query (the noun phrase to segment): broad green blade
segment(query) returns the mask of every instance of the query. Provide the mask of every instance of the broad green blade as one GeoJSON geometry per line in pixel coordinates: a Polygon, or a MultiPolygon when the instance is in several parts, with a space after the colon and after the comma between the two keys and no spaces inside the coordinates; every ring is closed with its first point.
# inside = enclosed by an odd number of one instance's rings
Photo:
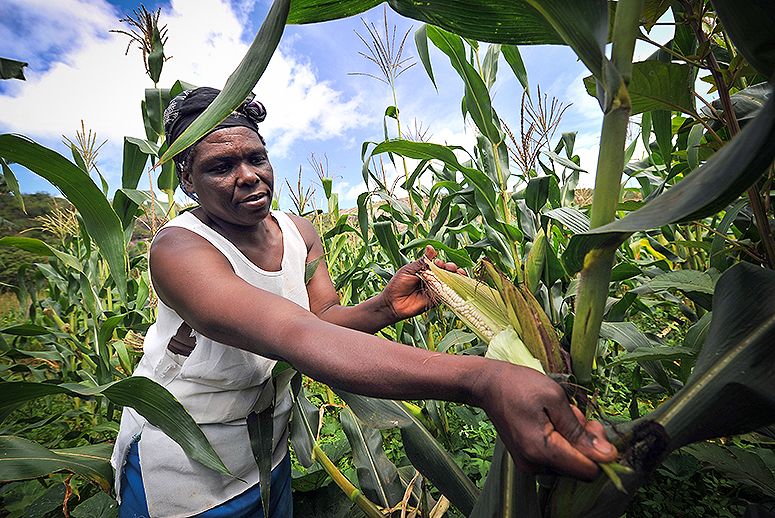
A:
{"type": "Polygon", "coordinates": [[[345,409],[340,412],[339,417],[346,435],[351,446],[353,455],[353,464],[357,471],[359,486],[369,500],[383,507],[390,508],[401,502],[404,492],[397,469],[393,463],[387,458],[382,446],[382,436],[379,430],[365,427],[353,414],[351,410],[345,409]]]}
{"type": "Polygon", "coordinates": [[[142,377],[131,377],[96,387],[92,387],[71,383],[57,385],[32,382],[12,382],[0,383],[0,413],[23,402],[53,394],[66,394],[70,396],[89,397],[99,395],[103,395],[116,405],[132,407],[152,424],[160,429],[172,439],[177,442],[189,457],[207,467],[225,475],[230,473],[197,424],[180,403],[163,387],[150,379],[142,377]]]}
{"type": "MultiPolygon", "coordinates": [[[[631,103],[631,115],[657,110],[664,110],[679,111],[685,113],[694,113],[694,108],[692,94],[693,70],[690,65],[660,62],[652,60],[633,63],[632,76],[628,87],[631,103]]],[[[587,91],[593,97],[597,97],[596,82],[594,76],[584,77],[584,84],[587,91]]]]}
{"type": "Polygon", "coordinates": [[[670,289],[677,289],[688,293],[695,292],[713,295],[717,279],[706,272],[702,272],[688,269],[686,270],[676,270],[664,273],[657,276],[647,283],[647,286],[656,291],[670,289]]]}
{"type": "Polygon", "coordinates": [[[136,189],[144,171],[149,156],[154,156],[157,154],[150,151],[154,150],[148,146],[151,145],[143,140],[126,137],[124,139],[122,170],[122,188],[136,189]]]}
{"type": "Polygon", "coordinates": [[[501,440],[497,439],[495,445],[492,461],[484,486],[473,510],[470,515],[471,518],[542,518],[538,500],[535,477],[518,471],[501,440]]]}
{"type": "Polygon", "coordinates": [[[491,143],[496,145],[502,141],[502,134],[495,122],[488,89],[478,72],[474,68],[466,59],[466,51],[462,39],[457,35],[433,26],[427,26],[427,34],[429,39],[443,52],[448,56],[453,67],[463,80],[465,87],[466,108],[472,119],[481,133],[485,135],[491,143]]]}
{"type": "Polygon", "coordinates": [[[311,403],[308,400],[301,384],[301,374],[297,374],[292,383],[292,396],[294,405],[293,410],[293,418],[291,424],[290,439],[295,453],[300,462],[305,468],[309,468],[314,463],[313,452],[316,439],[320,410],[311,403]]]}
{"type": "MultiPolygon", "coordinates": [[[[401,15],[434,25],[473,40],[513,44],[562,44],[563,41],[547,20],[527,2],[505,0],[457,2],[449,0],[426,3],[412,2],[408,0],[392,0],[387,3],[401,15]]],[[[376,0],[350,0],[322,2],[318,0],[293,0],[287,23],[311,23],[343,18],[359,14],[383,2],[376,0]]]]}
{"type": "Polygon", "coordinates": [[[572,237],[563,255],[563,260],[570,274],[581,270],[584,258],[588,251],[597,248],[617,247],[633,232],[657,228],[670,223],[690,221],[708,216],[724,208],[761,177],[775,158],[775,99],[771,96],[762,110],[734,139],[715,154],[704,164],[677,184],[639,209],[616,221],[572,237]]]}
{"type": "Polygon", "coordinates": [[[648,417],[663,425],[670,438],[671,449],[688,443],[716,437],[744,433],[775,422],[775,358],[772,354],[772,345],[775,338],[775,272],[741,263],[726,271],[718,281],[713,300],[713,315],[707,337],[690,377],[682,390],[648,417]]]}
{"type": "Polygon", "coordinates": [[[429,54],[427,32],[427,25],[425,23],[415,31],[415,43],[419,58],[434,87],[438,90],[435,80],[429,54]]]}
{"type": "Polygon", "coordinates": [[[52,473],[63,471],[68,471],[97,482],[103,489],[108,490],[112,484],[113,474],[110,461],[113,445],[105,443],[75,448],[50,450],[38,444],[23,438],[14,436],[0,436],[0,482],[33,479],[47,476],[52,473]]]}
{"type": "Polygon", "coordinates": [[[80,503],[72,510],[71,515],[74,518],[118,518],[118,504],[116,500],[103,491],[98,493],[80,503]]]}
{"type": "Polygon", "coordinates": [[[0,238],[0,246],[8,246],[13,247],[43,256],[51,256],[55,257],[68,267],[78,272],[82,272],[83,264],[75,257],[70,254],[57,250],[41,240],[33,238],[11,236],[0,238]]]}
{"type": "Polygon", "coordinates": [[[24,72],[23,71],[24,67],[28,66],[28,63],[6,58],[0,57],[0,79],[16,79],[25,80],[24,72]]]}
{"type": "Polygon", "coordinates": [[[26,210],[24,202],[16,176],[10,168],[2,158],[0,158],[0,169],[2,169],[3,176],[2,177],[7,187],[19,205],[22,211],[26,214],[26,210]]]}
{"type": "Polygon", "coordinates": [[[281,38],[290,6],[290,0],[274,0],[271,9],[243,59],[228,79],[223,89],[213,102],[180,136],[167,150],[160,159],[160,163],[164,163],[199,140],[222,121],[245,100],[264,72],[281,38]]]}
{"type": "Polygon", "coordinates": [[[117,288],[122,297],[126,296],[128,260],[122,225],[117,215],[102,192],[93,181],[74,164],[59,154],[32,141],[16,135],[5,134],[0,136],[0,157],[19,164],[49,181],[58,188],[77,209],[91,238],[96,244],[108,264],[117,288]]]}
{"type": "Polygon", "coordinates": [[[367,425],[382,428],[384,424],[401,427],[401,433],[406,454],[417,470],[428,479],[457,507],[467,515],[473,507],[478,496],[478,489],[458,466],[451,454],[444,449],[427,429],[398,402],[357,395],[340,390],[335,391],[342,398],[359,418],[367,425]]]}
{"type": "Polygon", "coordinates": [[[527,72],[518,47],[511,45],[503,45],[501,48],[502,54],[525,91],[529,93],[529,86],[527,72]]]}
{"type": "Polygon", "coordinates": [[[775,40],[773,36],[772,28],[775,24],[775,4],[769,0],[748,0],[742,3],[734,0],[713,0],[712,4],[726,31],[737,49],[756,70],[766,78],[772,78],[775,71],[775,40]]]}

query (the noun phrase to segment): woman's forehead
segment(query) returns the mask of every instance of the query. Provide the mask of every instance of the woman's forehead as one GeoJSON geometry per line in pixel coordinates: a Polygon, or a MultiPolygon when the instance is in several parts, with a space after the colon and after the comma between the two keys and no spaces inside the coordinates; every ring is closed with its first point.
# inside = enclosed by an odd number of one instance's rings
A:
{"type": "Polygon", "coordinates": [[[204,158],[204,156],[214,153],[218,154],[228,152],[231,150],[244,152],[246,148],[250,150],[264,150],[264,146],[260,138],[256,132],[248,128],[240,126],[219,129],[209,134],[196,145],[197,149],[197,158],[204,158]]]}

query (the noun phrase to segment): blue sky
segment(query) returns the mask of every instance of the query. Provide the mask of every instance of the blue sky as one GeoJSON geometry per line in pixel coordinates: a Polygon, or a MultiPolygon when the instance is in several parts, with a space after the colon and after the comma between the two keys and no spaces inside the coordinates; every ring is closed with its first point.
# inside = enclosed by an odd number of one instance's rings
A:
{"type": "MultiPolygon", "coordinates": [[[[81,120],[107,142],[100,152],[98,166],[114,190],[120,183],[122,136],[144,137],[139,108],[144,89],[153,86],[144,74],[140,53],[134,47],[124,56],[128,38],[107,31],[121,27],[118,19],[140,4],[125,0],[4,0],[0,5],[0,56],[28,61],[27,81],[0,81],[0,132],[19,132],[66,155],[61,135],[73,138],[81,120]]],[[[279,48],[254,92],[266,106],[269,114],[262,128],[275,170],[276,184],[286,191],[285,178],[295,184],[300,167],[306,183],[314,185],[317,178],[308,161],[313,152],[318,159],[325,157],[343,206],[352,206],[362,189],[360,152],[362,142],[382,140],[384,112],[393,101],[387,85],[353,72],[378,73],[376,67],[357,54],[365,49],[354,31],[366,35],[362,20],[381,26],[383,13],[381,6],[358,17],[319,24],[287,27],[279,48]]],[[[144,3],[149,9],[162,8],[162,22],[168,24],[169,38],[165,53],[172,57],[165,65],[159,86],[170,87],[178,78],[199,85],[221,86],[243,55],[268,10],[269,0],[175,0],[144,3]]],[[[419,62],[398,79],[398,100],[403,125],[421,124],[432,142],[470,146],[476,137],[471,124],[460,117],[461,82],[444,55],[430,47],[437,87],[436,91],[419,62]]],[[[601,116],[596,102],[585,93],[580,79],[587,73],[570,49],[558,46],[520,47],[532,87],[571,104],[555,137],[563,131],[578,131],[577,148],[585,168],[594,169],[601,116]]],[[[503,59],[492,94],[498,114],[515,128],[522,89],[503,59]]],[[[388,11],[389,23],[398,25],[398,36],[411,29],[404,55],[416,57],[413,33],[422,24],[388,11]]],[[[56,191],[50,184],[23,169],[16,169],[23,192],[56,191]]],[[[590,175],[581,182],[592,185],[590,175]]],[[[288,206],[287,191],[281,205],[288,206]]],[[[642,58],[651,51],[639,49],[642,58]]]]}

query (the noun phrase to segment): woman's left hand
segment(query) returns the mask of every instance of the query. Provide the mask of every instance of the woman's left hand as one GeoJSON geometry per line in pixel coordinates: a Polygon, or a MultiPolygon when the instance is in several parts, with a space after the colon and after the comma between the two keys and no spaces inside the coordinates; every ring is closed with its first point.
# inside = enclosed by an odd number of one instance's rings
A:
{"type": "MultiPolygon", "coordinates": [[[[435,302],[429,298],[428,294],[423,290],[421,279],[415,274],[427,268],[424,258],[421,258],[400,268],[388,283],[381,295],[387,305],[393,312],[398,320],[409,318],[420,314],[434,306],[435,302]]],[[[435,249],[429,245],[425,251],[424,257],[432,260],[439,267],[458,274],[466,275],[465,271],[452,262],[445,262],[438,259],[435,249]]]]}

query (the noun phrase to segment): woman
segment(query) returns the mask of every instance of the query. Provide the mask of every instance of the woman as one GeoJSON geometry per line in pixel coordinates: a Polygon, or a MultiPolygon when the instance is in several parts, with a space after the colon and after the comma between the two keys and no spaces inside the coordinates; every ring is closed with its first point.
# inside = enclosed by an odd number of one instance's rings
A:
{"type": "MultiPolygon", "coordinates": [[[[166,386],[190,412],[236,478],[222,476],[188,459],[178,445],[129,408],[125,409],[113,458],[123,516],[261,516],[258,470],[249,445],[246,417],[274,403],[274,439],[271,516],[291,516],[290,474],[287,449],[287,422],[291,406],[287,388],[274,393],[269,377],[276,360],[283,360],[323,383],[365,395],[394,399],[441,399],[480,406],[487,412],[518,466],[534,471],[544,466],[588,480],[599,473],[595,461],[611,461],[617,455],[598,422],[589,422],[568,402],[560,386],[535,370],[478,357],[440,354],[398,344],[370,335],[383,327],[421,313],[433,304],[423,292],[415,274],[423,265],[420,260],[399,270],[382,293],[354,307],[342,307],[323,261],[305,286],[304,266],[322,257],[324,248],[314,228],[307,220],[270,210],[274,184],[273,171],[257,125],[266,116],[262,105],[249,99],[213,131],[175,159],[182,189],[199,202],[199,207],[172,220],[155,236],[150,253],[150,275],[159,298],[158,319],[147,334],[143,357],[134,374],[147,376],[166,386]]],[[[165,113],[165,132],[170,143],[210,104],[219,91],[203,87],[177,96],[165,113]]],[[[436,261],[441,266],[456,272],[455,264],[436,261]]]]}

